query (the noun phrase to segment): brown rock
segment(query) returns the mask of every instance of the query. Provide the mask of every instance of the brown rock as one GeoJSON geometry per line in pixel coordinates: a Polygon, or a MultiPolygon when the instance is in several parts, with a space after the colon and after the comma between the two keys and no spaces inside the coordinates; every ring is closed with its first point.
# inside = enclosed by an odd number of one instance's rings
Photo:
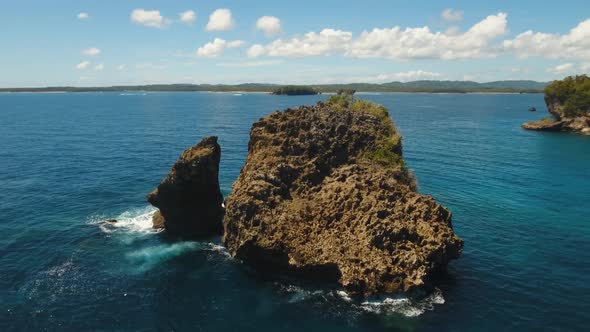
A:
{"type": "Polygon", "coordinates": [[[274,113],[256,122],[251,129],[247,161],[226,202],[224,243],[232,255],[261,271],[279,271],[293,273],[325,281],[338,282],[353,293],[366,295],[379,292],[407,291],[432,285],[438,272],[444,269],[449,260],[459,257],[464,242],[454,234],[451,224],[451,213],[432,198],[415,192],[415,179],[405,167],[401,151],[401,140],[385,109],[380,106],[362,102],[341,106],[319,104],[313,107],[302,107],[274,113]]]}
{"type": "Polygon", "coordinates": [[[147,200],[154,206],[160,208],[159,213],[154,214],[153,222],[156,229],[163,224],[167,231],[172,233],[190,237],[201,236],[220,235],[223,229],[222,225],[223,211],[222,204],[223,198],[219,188],[218,176],[220,157],[220,148],[217,142],[217,137],[207,137],[196,145],[184,151],[167,176],[154,191],[147,196],[147,200]]]}
{"type": "Polygon", "coordinates": [[[522,124],[522,128],[527,130],[544,131],[560,131],[563,129],[564,123],[563,121],[557,121],[547,118],[537,121],[529,122],[522,124]]]}
{"type": "Polygon", "coordinates": [[[164,229],[165,227],[165,222],[164,218],[161,213],[160,210],[157,210],[154,214],[152,218],[152,227],[155,229],[164,229]]]}
{"type": "Polygon", "coordinates": [[[590,135],[590,111],[571,117],[567,117],[563,103],[556,99],[546,95],[545,100],[548,111],[555,119],[547,118],[533,122],[527,122],[522,125],[523,129],[539,131],[554,131],[575,132],[587,135],[590,135]]]}

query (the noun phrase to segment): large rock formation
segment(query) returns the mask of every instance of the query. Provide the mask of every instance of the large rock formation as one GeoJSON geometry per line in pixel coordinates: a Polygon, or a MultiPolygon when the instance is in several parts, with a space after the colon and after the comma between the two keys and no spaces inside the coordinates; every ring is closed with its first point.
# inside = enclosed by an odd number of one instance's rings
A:
{"type": "Polygon", "coordinates": [[[339,283],[354,294],[365,295],[380,292],[408,291],[432,285],[434,278],[450,261],[462,253],[463,241],[454,234],[451,224],[451,213],[431,197],[416,193],[414,177],[407,171],[402,158],[401,139],[384,107],[363,101],[350,102],[350,96],[332,97],[329,103],[276,112],[256,122],[251,129],[247,160],[226,202],[224,243],[232,255],[263,272],[289,272],[324,281],[339,283]]]}
{"type": "Polygon", "coordinates": [[[523,123],[522,127],[527,130],[550,131],[567,131],[580,133],[590,135],[590,78],[584,75],[580,76],[570,77],[560,81],[556,81],[546,87],[545,92],[545,101],[549,112],[555,119],[545,118],[539,121],[523,123]]]}
{"type": "Polygon", "coordinates": [[[220,157],[220,147],[217,142],[217,137],[207,137],[196,145],[184,151],[172,168],[167,176],[147,198],[150,203],[160,209],[154,214],[153,223],[155,228],[165,227],[168,232],[190,237],[216,235],[220,235],[223,229],[222,220],[224,211],[222,206],[223,198],[219,188],[218,176],[220,157]]]}

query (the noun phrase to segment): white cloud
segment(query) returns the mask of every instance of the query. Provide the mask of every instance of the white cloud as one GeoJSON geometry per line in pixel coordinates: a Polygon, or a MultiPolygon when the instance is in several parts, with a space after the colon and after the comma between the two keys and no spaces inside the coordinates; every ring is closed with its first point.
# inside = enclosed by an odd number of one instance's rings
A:
{"type": "Polygon", "coordinates": [[[118,71],[122,71],[126,69],[127,66],[124,64],[120,64],[122,65],[118,65],[117,68],[118,71]]]}
{"type": "Polygon", "coordinates": [[[369,32],[365,31],[353,42],[346,55],[363,58],[378,57],[394,59],[441,59],[446,60],[483,58],[494,57],[497,52],[491,45],[493,41],[507,33],[507,14],[502,13],[491,15],[473,26],[467,32],[447,34],[440,32],[432,32],[428,27],[403,29],[399,27],[395,27],[388,29],[374,29],[369,32]]]}
{"type": "Polygon", "coordinates": [[[82,54],[86,55],[93,56],[97,55],[101,53],[101,51],[100,49],[95,47],[91,47],[91,48],[86,49],[81,52],[82,54]]]}
{"type": "Polygon", "coordinates": [[[534,32],[530,30],[520,34],[514,39],[504,41],[503,45],[506,51],[512,51],[518,56],[522,58],[537,56],[558,59],[575,59],[590,60],[590,18],[580,23],[565,35],[534,32]]]}
{"type": "Polygon", "coordinates": [[[550,73],[558,75],[566,74],[571,73],[573,72],[575,68],[573,64],[571,63],[564,63],[566,64],[562,64],[555,66],[557,67],[549,68],[547,71],[550,73]]]}
{"type": "Polygon", "coordinates": [[[442,75],[440,73],[432,72],[421,70],[413,70],[413,71],[390,73],[384,74],[380,74],[375,76],[363,77],[359,77],[352,79],[348,79],[348,81],[353,82],[380,83],[383,83],[396,81],[409,82],[407,81],[425,80],[440,79],[442,75]]]}
{"type": "Polygon", "coordinates": [[[256,24],[256,28],[260,30],[264,31],[266,36],[271,37],[281,32],[282,28],[281,27],[281,22],[279,18],[272,16],[262,16],[257,20],[256,24]]]}
{"type": "Polygon", "coordinates": [[[210,16],[206,29],[209,31],[224,31],[231,30],[234,26],[234,21],[232,17],[232,14],[230,10],[226,8],[216,9],[210,16]]]}
{"type": "Polygon", "coordinates": [[[195,22],[196,20],[196,15],[194,11],[192,10],[188,10],[181,13],[179,13],[179,17],[180,21],[187,24],[191,24],[195,22]]]}
{"type": "Polygon", "coordinates": [[[90,18],[89,14],[85,12],[82,12],[78,14],[77,17],[80,20],[85,20],[90,18]]]}
{"type": "Polygon", "coordinates": [[[584,73],[589,73],[590,71],[590,62],[585,62],[587,63],[582,63],[581,66],[582,71],[586,72],[584,73]]]}
{"type": "Polygon", "coordinates": [[[88,61],[83,61],[76,65],[76,68],[79,70],[83,70],[87,68],[90,64],[90,62],[88,61]]]}
{"type": "Polygon", "coordinates": [[[441,17],[444,21],[449,22],[458,22],[463,20],[463,16],[464,12],[459,10],[456,10],[449,8],[447,9],[446,9],[441,13],[441,17]]]}
{"type": "Polygon", "coordinates": [[[215,65],[221,67],[237,68],[258,67],[275,65],[283,63],[283,61],[281,60],[267,60],[265,61],[250,61],[231,63],[219,63],[215,65]]]}
{"type": "Polygon", "coordinates": [[[280,56],[297,57],[312,56],[327,55],[339,53],[346,51],[348,45],[352,39],[352,33],[340,30],[328,29],[324,29],[318,33],[314,32],[310,32],[301,37],[296,37],[286,40],[278,39],[267,45],[256,44],[249,48],[248,52],[248,56],[252,57],[256,57],[264,55],[273,56],[280,56]]]}
{"type": "Polygon", "coordinates": [[[202,57],[214,58],[219,56],[223,54],[226,48],[236,48],[241,46],[245,43],[240,40],[228,41],[219,38],[215,38],[213,42],[210,42],[201,47],[198,48],[196,52],[197,56],[202,57]]]}
{"type": "Polygon", "coordinates": [[[427,80],[440,78],[441,74],[439,73],[420,70],[414,70],[416,71],[400,72],[392,74],[383,74],[378,76],[378,80],[383,81],[391,81],[389,80],[404,81],[427,80]]]}
{"type": "Polygon", "coordinates": [[[153,27],[160,28],[164,27],[167,23],[167,20],[162,16],[158,10],[145,10],[140,8],[133,10],[130,16],[131,21],[137,24],[142,25],[149,27],[153,27]]]}
{"type": "Polygon", "coordinates": [[[100,71],[104,70],[104,64],[101,63],[101,64],[96,65],[94,68],[95,71],[100,71]]]}
{"type": "Polygon", "coordinates": [[[249,57],[268,56],[285,56],[296,57],[341,54],[351,57],[366,58],[385,58],[402,60],[413,59],[442,59],[446,60],[459,59],[487,58],[496,56],[502,47],[495,47],[492,42],[507,33],[507,14],[503,13],[489,16],[463,33],[454,32],[450,34],[432,31],[427,27],[403,29],[397,26],[392,28],[376,28],[370,31],[363,31],[359,37],[353,38],[352,32],[330,29],[325,29],[318,33],[310,32],[301,37],[294,37],[286,40],[278,39],[266,45],[255,44],[248,51],[249,57]]]}

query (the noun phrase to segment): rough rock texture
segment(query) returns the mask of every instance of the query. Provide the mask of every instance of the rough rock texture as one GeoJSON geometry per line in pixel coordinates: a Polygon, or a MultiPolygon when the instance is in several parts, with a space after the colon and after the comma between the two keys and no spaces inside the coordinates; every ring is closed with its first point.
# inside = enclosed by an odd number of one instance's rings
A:
{"type": "Polygon", "coordinates": [[[566,117],[563,107],[557,100],[552,100],[546,97],[546,102],[549,113],[553,115],[556,120],[544,119],[539,121],[523,123],[522,128],[529,130],[546,131],[566,131],[577,132],[583,134],[590,135],[590,112],[580,116],[574,117],[566,117]]]}
{"type": "Polygon", "coordinates": [[[562,131],[564,125],[562,121],[556,121],[552,119],[544,118],[546,119],[538,120],[540,121],[529,122],[522,124],[522,128],[529,130],[544,131],[562,131]]]}
{"type": "Polygon", "coordinates": [[[320,103],[315,106],[276,112],[256,122],[251,129],[247,160],[226,202],[224,242],[230,253],[260,271],[289,272],[323,281],[338,282],[354,294],[365,295],[380,292],[408,291],[432,285],[435,275],[442,270],[451,259],[459,258],[464,242],[454,234],[451,224],[451,213],[432,198],[415,192],[415,180],[405,167],[401,155],[401,141],[391,120],[362,112],[349,110],[339,111],[320,103]],[[387,145],[397,158],[375,158],[375,150],[388,140],[396,143],[387,145]]]}
{"type": "Polygon", "coordinates": [[[224,211],[222,206],[223,198],[219,188],[218,176],[220,157],[220,147],[217,142],[217,137],[207,137],[196,145],[184,151],[172,168],[169,174],[159,185],[156,189],[147,196],[147,200],[160,210],[154,214],[153,221],[154,228],[165,228],[167,232],[190,237],[199,236],[220,235],[223,229],[222,220],[224,211]]]}

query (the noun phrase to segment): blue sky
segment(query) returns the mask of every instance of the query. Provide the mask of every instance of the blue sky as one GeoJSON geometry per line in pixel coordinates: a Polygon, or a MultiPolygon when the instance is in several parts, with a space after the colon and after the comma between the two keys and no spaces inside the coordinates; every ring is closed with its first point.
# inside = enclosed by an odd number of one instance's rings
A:
{"type": "Polygon", "coordinates": [[[0,87],[75,85],[79,86],[95,86],[164,83],[234,83],[253,82],[298,83],[380,82],[425,79],[487,81],[509,79],[551,80],[569,75],[590,72],[590,2],[573,0],[547,2],[515,0],[477,1],[406,1],[384,0],[345,1],[250,1],[60,0],[45,1],[3,0],[0,4],[0,21],[3,27],[0,31],[0,87]]]}

